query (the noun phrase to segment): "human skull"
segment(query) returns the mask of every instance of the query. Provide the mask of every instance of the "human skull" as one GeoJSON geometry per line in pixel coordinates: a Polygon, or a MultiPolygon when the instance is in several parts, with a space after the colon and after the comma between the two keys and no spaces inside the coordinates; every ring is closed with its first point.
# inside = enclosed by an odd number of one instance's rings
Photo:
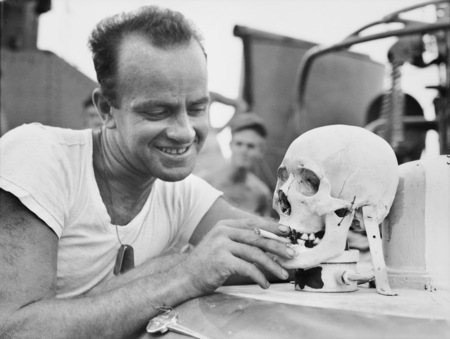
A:
{"type": "Polygon", "coordinates": [[[378,224],[386,217],[392,204],[398,184],[398,165],[395,154],[389,144],[382,138],[363,128],[345,125],[331,125],[313,129],[301,135],[291,143],[277,172],[277,182],[273,198],[273,206],[280,216],[280,223],[291,227],[296,236],[293,240],[298,243],[294,246],[299,254],[296,258],[283,262],[286,268],[306,268],[315,266],[344,252],[348,231],[352,223],[363,226],[363,206],[366,216],[378,224]]]}

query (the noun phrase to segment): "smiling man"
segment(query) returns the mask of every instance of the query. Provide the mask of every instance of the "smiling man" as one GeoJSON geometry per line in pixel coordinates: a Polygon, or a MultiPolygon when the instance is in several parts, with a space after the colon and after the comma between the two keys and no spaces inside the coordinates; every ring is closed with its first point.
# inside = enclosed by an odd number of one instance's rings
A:
{"type": "Polygon", "coordinates": [[[91,35],[90,44],[100,87],[93,92],[94,103],[103,120],[102,128],[77,131],[35,124],[24,125],[9,132],[0,139],[1,162],[0,167],[0,337],[60,337],[75,338],[128,337],[141,332],[147,321],[161,309],[213,291],[231,276],[245,276],[266,289],[269,285],[264,271],[284,280],[289,274],[271,258],[271,254],[291,259],[296,253],[281,241],[263,238],[254,229],[260,227],[281,235],[288,231],[274,222],[252,218],[246,213],[230,206],[216,189],[191,173],[208,131],[208,94],[205,52],[198,34],[180,13],[146,6],[135,12],[121,14],[101,21],[91,35]],[[178,253],[173,250],[189,242],[196,247],[190,253],[178,253]]]}

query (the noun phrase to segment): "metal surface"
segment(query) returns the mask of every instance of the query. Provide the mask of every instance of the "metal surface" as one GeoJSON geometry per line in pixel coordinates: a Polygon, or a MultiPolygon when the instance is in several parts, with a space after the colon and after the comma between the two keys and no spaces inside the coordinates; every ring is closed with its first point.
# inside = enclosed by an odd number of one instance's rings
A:
{"type": "Polygon", "coordinates": [[[83,128],[84,121],[82,113],[83,102],[96,86],[95,82],[55,54],[38,50],[32,51],[13,51],[6,49],[1,49],[1,56],[2,83],[1,92],[2,113],[5,114],[9,129],[16,127],[24,123],[37,122],[53,126],[72,128],[83,128]]]}
{"type": "MultiPolygon", "coordinates": [[[[193,327],[212,338],[275,338],[279,339],[288,338],[316,339],[321,338],[356,338],[360,339],[379,338],[431,338],[450,338],[450,320],[433,318],[433,314],[423,318],[409,316],[391,315],[378,312],[374,309],[371,313],[354,307],[354,310],[302,305],[292,305],[280,302],[258,300],[251,298],[241,297],[225,294],[217,293],[210,296],[194,299],[176,307],[180,318],[186,326],[193,327]]],[[[345,298],[349,301],[358,301],[364,294],[352,293],[330,294],[320,294],[305,292],[293,292],[296,298],[300,301],[303,297],[328,299],[330,304],[335,304],[335,298],[345,298]]],[[[375,293],[369,294],[378,300],[389,301],[399,297],[386,298],[375,293]]],[[[163,338],[182,338],[174,333],[167,333],[163,338]]],[[[369,298],[367,304],[370,309],[372,302],[369,298]]],[[[390,308],[387,302],[384,308],[390,308]]]]}

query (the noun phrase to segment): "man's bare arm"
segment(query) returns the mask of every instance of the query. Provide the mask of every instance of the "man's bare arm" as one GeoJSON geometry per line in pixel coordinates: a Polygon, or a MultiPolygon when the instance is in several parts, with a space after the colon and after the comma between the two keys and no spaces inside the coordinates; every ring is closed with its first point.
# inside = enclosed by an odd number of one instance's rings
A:
{"type": "Polygon", "coordinates": [[[219,197],[213,204],[211,207],[201,220],[199,224],[194,231],[189,241],[193,245],[198,244],[202,239],[211,229],[220,220],[228,219],[251,218],[256,216],[249,213],[234,207],[227,202],[223,197],[219,197]]]}
{"type": "Polygon", "coordinates": [[[4,325],[10,315],[25,305],[54,296],[54,286],[56,282],[56,267],[57,237],[46,225],[24,207],[16,197],[0,189],[0,270],[1,274],[0,285],[0,325],[4,325]]]}
{"type": "MultiPolygon", "coordinates": [[[[173,267],[183,261],[187,256],[187,254],[179,253],[175,253],[151,259],[134,269],[129,271],[122,275],[113,278],[100,284],[90,291],[87,295],[92,295],[111,290],[122,286],[130,282],[151,274],[155,274],[167,269],[167,267],[173,267]]],[[[221,220],[228,219],[239,219],[258,218],[258,216],[234,207],[221,197],[217,199],[208,212],[202,219],[191,237],[190,242],[193,245],[197,245],[211,229],[215,225],[221,220]]],[[[247,278],[234,276],[229,278],[225,284],[244,284],[253,283],[253,281],[247,278]]],[[[265,272],[270,282],[280,281],[277,277],[265,272]]]]}
{"type": "Polygon", "coordinates": [[[260,238],[251,230],[253,223],[245,229],[245,221],[231,221],[220,224],[187,256],[182,265],[165,266],[168,270],[139,278],[109,291],[72,299],[55,299],[55,290],[57,237],[43,222],[21,204],[19,200],[10,194],[0,190],[0,268],[2,275],[0,290],[0,337],[11,338],[34,338],[38,337],[69,338],[127,337],[142,331],[147,321],[157,313],[160,306],[174,306],[186,300],[212,291],[219,286],[231,275],[235,274],[247,276],[263,287],[267,287],[267,281],[262,273],[253,263],[280,277],[285,274],[284,270],[265,253],[270,252],[289,258],[286,247],[282,244],[273,240],[260,238]]]}
{"type": "MultiPolygon", "coordinates": [[[[170,254],[151,259],[134,269],[127,272],[126,273],[103,282],[98,285],[87,294],[92,295],[107,291],[124,285],[135,280],[151,274],[155,274],[167,269],[167,267],[173,267],[182,261],[187,257],[187,254],[179,253],[170,254]]],[[[216,225],[220,220],[227,219],[250,218],[255,216],[249,213],[233,207],[222,198],[218,198],[202,219],[191,237],[190,242],[193,245],[197,245],[211,229],[213,225],[216,225]]]]}
{"type": "Polygon", "coordinates": [[[55,299],[57,237],[42,221],[21,204],[19,200],[9,193],[0,190],[0,270],[2,274],[0,281],[0,337],[18,337],[22,338],[33,337],[81,337],[85,338],[102,336],[119,337],[126,335],[143,326],[146,320],[156,314],[158,307],[166,304],[174,305],[190,297],[189,291],[180,287],[183,280],[175,270],[145,277],[126,284],[122,287],[97,296],[63,300],[55,299]]]}
{"type": "Polygon", "coordinates": [[[111,278],[102,282],[85,294],[91,296],[110,291],[128,284],[138,279],[140,279],[150,275],[154,275],[166,271],[170,267],[174,267],[187,258],[187,254],[183,253],[173,253],[149,259],[144,263],[125,273],[111,278]]]}

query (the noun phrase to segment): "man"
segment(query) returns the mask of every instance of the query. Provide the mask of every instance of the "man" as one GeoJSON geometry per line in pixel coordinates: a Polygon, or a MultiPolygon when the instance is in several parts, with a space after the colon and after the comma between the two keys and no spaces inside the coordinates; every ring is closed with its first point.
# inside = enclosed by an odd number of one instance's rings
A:
{"type": "Polygon", "coordinates": [[[90,94],[83,102],[83,109],[82,114],[83,124],[84,128],[88,128],[92,129],[96,128],[101,127],[102,123],[102,121],[98,113],[92,100],[92,98],[90,94]]]}
{"type": "Polygon", "coordinates": [[[190,175],[196,156],[204,141],[208,127],[207,111],[208,101],[206,58],[198,35],[180,13],[147,6],[136,12],[119,15],[102,21],[91,35],[90,44],[100,87],[93,92],[94,103],[103,120],[102,129],[77,131],[32,124],[17,128],[1,138],[0,197],[0,337],[65,337],[72,338],[129,337],[143,330],[147,322],[164,306],[174,306],[184,301],[213,291],[232,275],[246,276],[265,288],[269,286],[262,269],[283,280],[288,273],[270,258],[272,254],[291,259],[296,253],[280,241],[260,237],[253,229],[258,226],[280,234],[287,231],[272,222],[255,219],[235,219],[248,215],[229,206],[217,191],[200,179],[190,175]],[[160,255],[169,247],[183,239],[197,246],[190,252],[160,255]]]}
{"type": "Polygon", "coordinates": [[[232,138],[230,143],[231,153],[230,161],[224,166],[218,170],[205,174],[204,178],[212,185],[223,192],[226,199],[232,204],[252,213],[254,213],[264,216],[269,216],[271,212],[271,204],[272,196],[270,191],[266,184],[259,179],[252,171],[256,163],[262,159],[264,145],[267,132],[266,128],[261,118],[254,113],[242,113],[235,116],[230,123],[232,138]]]}

